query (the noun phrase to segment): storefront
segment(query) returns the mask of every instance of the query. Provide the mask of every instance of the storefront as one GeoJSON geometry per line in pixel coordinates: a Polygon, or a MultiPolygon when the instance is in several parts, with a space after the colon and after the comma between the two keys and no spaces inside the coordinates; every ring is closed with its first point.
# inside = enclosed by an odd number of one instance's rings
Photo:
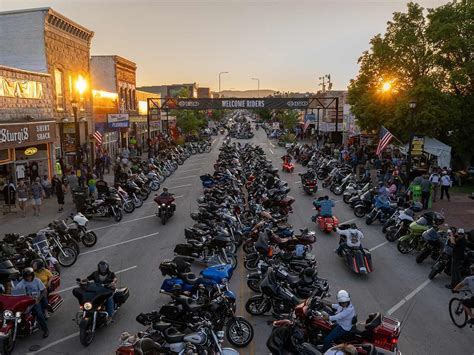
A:
{"type": "Polygon", "coordinates": [[[54,153],[53,142],[55,139],[55,121],[43,121],[39,122],[7,123],[0,123],[0,187],[8,181],[12,181],[16,184],[19,179],[24,179],[29,183],[37,177],[47,176],[50,180],[53,174],[54,153]]]}

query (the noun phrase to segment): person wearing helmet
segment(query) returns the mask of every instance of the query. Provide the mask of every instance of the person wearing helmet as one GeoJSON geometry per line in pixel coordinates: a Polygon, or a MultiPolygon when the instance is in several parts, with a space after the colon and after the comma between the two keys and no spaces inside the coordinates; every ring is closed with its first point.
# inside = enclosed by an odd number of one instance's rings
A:
{"type": "Polygon", "coordinates": [[[47,325],[46,320],[41,303],[42,298],[47,297],[46,289],[44,285],[35,275],[33,268],[28,267],[23,270],[22,275],[23,279],[15,286],[12,292],[12,295],[25,295],[33,297],[36,299],[36,304],[32,307],[32,312],[35,316],[38,323],[43,332],[43,338],[47,338],[49,335],[49,331],[47,325]]]}
{"type": "MultiPolygon", "coordinates": [[[[44,262],[40,259],[34,259],[31,264],[35,274],[35,277],[39,279],[44,285],[47,291],[51,284],[52,278],[53,280],[53,275],[48,269],[44,267],[44,262]]],[[[41,303],[46,320],[49,318],[48,309],[48,301],[47,297],[41,297],[41,303]]]]}
{"type": "Polygon", "coordinates": [[[458,292],[464,290],[468,290],[472,293],[470,298],[465,298],[462,302],[464,310],[468,317],[468,324],[474,324],[474,315],[472,311],[474,307],[474,263],[470,267],[470,276],[467,276],[464,280],[459,283],[453,288],[453,292],[458,292]]]}
{"type": "Polygon", "coordinates": [[[336,310],[335,314],[331,316],[325,315],[324,318],[328,320],[337,324],[331,331],[324,339],[322,351],[323,353],[329,349],[331,345],[346,334],[351,331],[353,319],[356,314],[355,309],[352,304],[349,293],[345,290],[339,290],[336,298],[338,303],[330,305],[332,309],[336,310]]]}
{"type": "Polygon", "coordinates": [[[334,251],[340,256],[342,256],[342,252],[346,247],[355,248],[359,248],[363,250],[361,245],[361,241],[364,237],[363,233],[358,229],[356,223],[351,223],[350,227],[346,229],[335,228],[337,232],[340,236],[340,240],[338,248],[334,251]]]}
{"type": "MultiPolygon", "coordinates": [[[[87,278],[87,280],[94,281],[95,283],[102,284],[112,289],[115,289],[117,284],[117,279],[115,273],[110,270],[109,264],[105,261],[100,261],[97,266],[97,270],[90,274],[87,278]]],[[[112,316],[114,312],[114,306],[113,295],[107,299],[106,304],[106,311],[108,314],[108,321],[112,321],[112,316]]]]}
{"type": "Polygon", "coordinates": [[[161,198],[167,198],[171,196],[171,194],[169,192],[168,188],[164,187],[161,194],[158,196],[161,198]]]}

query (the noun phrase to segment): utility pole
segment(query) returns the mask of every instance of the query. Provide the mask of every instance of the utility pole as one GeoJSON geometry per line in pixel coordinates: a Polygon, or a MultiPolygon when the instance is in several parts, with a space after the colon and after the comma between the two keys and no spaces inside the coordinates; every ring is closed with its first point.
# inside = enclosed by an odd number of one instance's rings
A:
{"type": "Polygon", "coordinates": [[[318,78],[320,79],[318,80],[322,80],[322,83],[317,84],[322,87],[322,92],[324,93],[326,91],[325,80],[325,76],[323,76],[318,78]]]}
{"type": "Polygon", "coordinates": [[[220,72],[219,75],[219,96],[221,96],[221,76],[222,74],[226,74],[230,73],[226,71],[224,72],[220,72]]]}

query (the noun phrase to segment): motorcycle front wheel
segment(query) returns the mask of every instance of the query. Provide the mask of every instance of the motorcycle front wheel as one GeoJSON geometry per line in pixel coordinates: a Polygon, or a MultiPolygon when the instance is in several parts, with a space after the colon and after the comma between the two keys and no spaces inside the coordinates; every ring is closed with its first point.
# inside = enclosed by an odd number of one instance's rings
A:
{"type": "Polygon", "coordinates": [[[236,317],[229,322],[226,326],[226,332],[225,330],[226,337],[229,342],[232,346],[238,347],[245,347],[250,344],[254,336],[254,331],[253,327],[250,322],[245,319],[241,317],[236,317]]]}
{"type": "Polygon", "coordinates": [[[261,279],[259,278],[253,277],[247,279],[247,285],[252,291],[256,292],[260,292],[260,287],[261,279]]]}
{"type": "Polygon", "coordinates": [[[269,311],[271,308],[271,303],[266,298],[261,295],[257,295],[250,298],[249,298],[245,305],[245,308],[248,313],[252,315],[262,315],[269,311]]]}
{"type": "Polygon", "coordinates": [[[236,268],[238,263],[236,258],[235,255],[230,255],[228,254],[227,253],[226,258],[222,256],[219,256],[220,262],[226,264],[230,264],[234,270],[236,268]],[[227,257],[227,262],[226,260],[227,257]]]}
{"type": "Polygon", "coordinates": [[[120,209],[116,209],[115,212],[114,216],[114,220],[117,222],[120,222],[122,219],[123,215],[121,210],[120,209]]]}
{"type": "Polygon", "coordinates": [[[442,262],[438,261],[433,265],[431,270],[429,274],[429,279],[431,280],[435,278],[443,269],[444,268],[444,264],[442,262]]]}
{"type": "Polygon", "coordinates": [[[365,216],[365,208],[362,206],[356,206],[354,210],[354,215],[359,218],[361,218],[365,216]]]}
{"type": "Polygon", "coordinates": [[[57,256],[57,259],[60,265],[64,267],[69,267],[73,265],[76,262],[77,258],[77,254],[73,248],[66,246],[62,248],[62,253],[60,250],[57,256]]]}
{"type": "Polygon", "coordinates": [[[11,330],[8,335],[9,336],[2,337],[0,340],[0,348],[1,354],[8,355],[12,354],[16,344],[16,342],[13,338],[13,330],[11,330]]]}
{"type": "Polygon", "coordinates": [[[135,206],[134,202],[130,201],[125,202],[123,206],[123,210],[127,213],[131,213],[135,210],[135,206]]]}
{"type": "Polygon", "coordinates": [[[166,213],[164,210],[163,213],[161,215],[161,219],[162,225],[165,225],[167,221],[168,218],[166,213]]]}
{"type": "Polygon", "coordinates": [[[80,342],[83,346],[89,346],[93,341],[95,336],[95,332],[92,331],[92,321],[87,321],[87,324],[80,328],[79,338],[80,342]]]}
{"type": "Polygon", "coordinates": [[[160,184],[157,180],[153,180],[150,184],[150,186],[151,190],[156,191],[158,191],[161,185],[160,184]]]}
{"type": "Polygon", "coordinates": [[[97,236],[95,232],[93,231],[87,231],[83,236],[81,240],[81,241],[86,247],[90,247],[94,246],[97,242],[97,236]]]}
{"type": "Polygon", "coordinates": [[[397,243],[397,248],[399,252],[403,254],[407,254],[411,252],[414,248],[410,242],[410,240],[404,239],[399,239],[397,243]]]}
{"type": "Polygon", "coordinates": [[[347,204],[351,201],[349,200],[353,197],[350,195],[344,195],[343,197],[343,201],[347,204]]]}

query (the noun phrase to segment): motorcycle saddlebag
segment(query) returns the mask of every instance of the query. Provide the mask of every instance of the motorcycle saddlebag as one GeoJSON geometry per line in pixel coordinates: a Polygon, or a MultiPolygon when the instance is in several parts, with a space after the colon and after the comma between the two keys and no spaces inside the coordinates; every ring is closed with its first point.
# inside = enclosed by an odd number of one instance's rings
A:
{"type": "Polygon", "coordinates": [[[122,304],[126,302],[126,301],[129,297],[129,289],[127,288],[120,288],[116,290],[113,297],[116,304],[122,304]]]}
{"type": "Polygon", "coordinates": [[[180,243],[182,244],[177,244],[174,250],[174,253],[180,255],[188,256],[192,256],[194,252],[194,247],[193,249],[192,245],[184,243],[180,243]]]}
{"type": "Polygon", "coordinates": [[[163,305],[160,310],[159,313],[166,319],[174,320],[178,320],[179,319],[181,315],[179,310],[176,306],[168,305],[163,305]]]}

